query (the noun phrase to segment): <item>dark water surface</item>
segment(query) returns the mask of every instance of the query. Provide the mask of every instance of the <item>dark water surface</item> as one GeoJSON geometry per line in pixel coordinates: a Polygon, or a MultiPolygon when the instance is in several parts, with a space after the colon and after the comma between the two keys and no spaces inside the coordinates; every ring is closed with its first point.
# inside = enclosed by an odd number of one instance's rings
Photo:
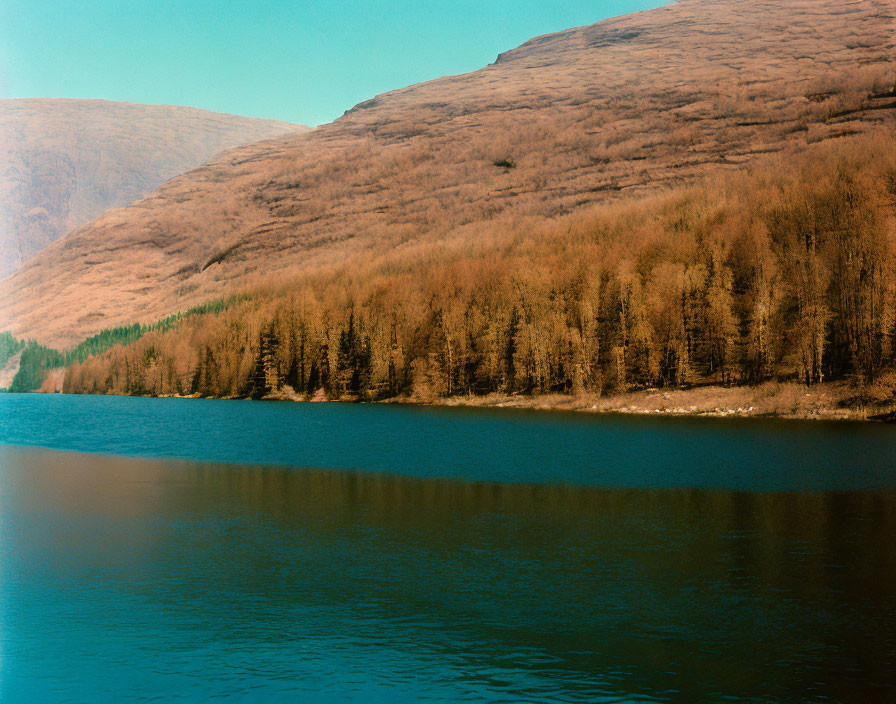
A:
{"type": "Polygon", "coordinates": [[[599,417],[383,407],[0,395],[0,702],[251,701],[331,702],[504,701],[509,702],[896,701],[896,428],[887,426],[599,417]]]}

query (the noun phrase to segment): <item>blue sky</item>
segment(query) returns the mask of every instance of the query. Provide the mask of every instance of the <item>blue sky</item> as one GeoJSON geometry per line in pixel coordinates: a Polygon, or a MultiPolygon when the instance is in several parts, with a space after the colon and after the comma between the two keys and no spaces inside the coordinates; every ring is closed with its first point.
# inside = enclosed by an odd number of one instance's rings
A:
{"type": "Polygon", "coordinates": [[[247,0],[243,2],[200,0],[0,0],[0,94],[4,97],[54,96],[187,105],[225,112],[311,124],[331,121],[355,104],[384,91],[446,75],[473,71],[495,60],[496,55],[538,35],[664,4],[661,0],[426,0],[415,2],[380,0],[330,0],[325,2],[247,0]]]}

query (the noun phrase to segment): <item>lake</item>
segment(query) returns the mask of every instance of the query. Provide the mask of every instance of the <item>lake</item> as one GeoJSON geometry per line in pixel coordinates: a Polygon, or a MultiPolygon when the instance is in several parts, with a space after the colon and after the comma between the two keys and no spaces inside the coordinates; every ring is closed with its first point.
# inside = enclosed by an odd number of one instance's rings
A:
{"type": "Polygon", "coordinates": [[[896,682],[896,427],[870,424],[598,416],[530,411],[0,394],[0,702],[246,701],[495,702],[895,701],[896,682]]]}

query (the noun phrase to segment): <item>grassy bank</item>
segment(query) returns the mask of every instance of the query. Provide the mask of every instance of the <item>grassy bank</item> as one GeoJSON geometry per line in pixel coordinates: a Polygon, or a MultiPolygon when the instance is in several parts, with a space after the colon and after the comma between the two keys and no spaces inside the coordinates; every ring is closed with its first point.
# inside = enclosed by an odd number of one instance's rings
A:
{"type": "MultiPolygon", "coordinates": [[[[654,415],[724,417],[771,417],[820,420],[862,420],[896,422],[896,374],[872,386],[859,390],[845,382],[832,382],[808,386],[797,383],[768,382],[760,385],[731,387],[710,386],[688,389],[650,389],[610,395],[582,394],[552,394],[530,395],[496,393],[478,396],[472,395],[437,398],[407,395],[384,399],[382,403],[504,408],[654,415]]],[[[319,394],[315,398],[296,394],[287,386],[266,399],[305,402],[326,401],[326,397],[319,394]]]]}
{"type": "Polygon", "coordinates": [[[648,390],[607,397],[554,395],[539,397],[526,397],[499,395],[446,399],[438,405],[461,405],[524,408],[609,413],[656,415],[731,417],[761,416],[799,419],[896,421],[896,397],[869,396],[863,399],[856,398],[854,390],[841,383],[825,384],[808,388],[799,384],[768,383],[758,387],[708,387],[686,390],[648,390]]]}

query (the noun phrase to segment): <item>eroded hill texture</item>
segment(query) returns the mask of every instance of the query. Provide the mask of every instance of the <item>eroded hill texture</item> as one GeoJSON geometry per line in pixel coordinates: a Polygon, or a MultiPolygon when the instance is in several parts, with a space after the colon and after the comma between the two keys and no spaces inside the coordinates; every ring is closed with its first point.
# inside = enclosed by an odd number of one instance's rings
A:
{"type": "Polygon", "coordinates": [[[336,122],[313,131],[236,148],[225,156],[170,181],[128,208],[110,211],[49,247],[3,284],[0,294],[0,328],[62,346],[105,328],[134,321],[147,321],[244,288],[440,240],[463,249],[466,239],[500,231],[503,223],[551,219],[615,199],[630,199],[676,188],[721,171],[736,171],[765,154],[798,152],[813,144],[894,126],[895,5],[889,0],[682,0],[665,7],[534,39],[478,71],[397,90],[356,106],[336,122]]]}
{"type": "Polygon", "coordinates": [[[227,148],[303,129],[286,123],[215,113],[188,107],[139,105],[95,100],[55,99],[0,99],[0,160],[4,167],[0,179],[0,277],[9,274],[44,247],[108,209],[124,206],[149,193],[163,182],[205,162],[227,148]]]}

